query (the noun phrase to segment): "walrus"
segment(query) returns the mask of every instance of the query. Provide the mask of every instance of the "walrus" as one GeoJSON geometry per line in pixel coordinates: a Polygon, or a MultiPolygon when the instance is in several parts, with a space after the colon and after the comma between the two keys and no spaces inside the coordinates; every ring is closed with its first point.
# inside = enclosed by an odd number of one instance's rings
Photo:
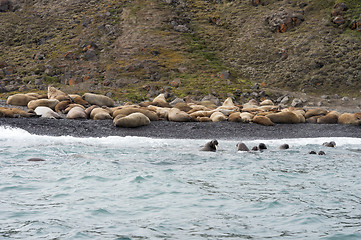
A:
{"type": "Polygon", "coordinates": [[[236,144],[237,150],[238,151],[250,151],[248,147],[242,142],[240,142],[236,144]]]}
{"type": "Polygon", "coordinates": [[[333,141],[329,142],[325,142],[322,144],[323,146],[332,147],[336,147],[336,143],[333,141]]]}
{"type": "Polygon", "coordinates": [[[71,105],[71,101],[67,100],[63,101],[62,101],[58,103],[55,107],[55,111],[59,113],[63,112],[68,106],[70,103],[71,105]]]}
{"type": "Polygon", "coordinates": [[[16,95],[12,95],[7,98],[7,102],[6,103],[10,105],[23,106],[27,106],[27,105],[31,100],[35,100],[39,98],[32,96],[24,94],[14,94],[16,95]]]}
{"type": "Polygon", "coordinates": [[[152,104],[160,107],[167,107],[172,108],[172,106],[167,102],[164,94],[159,94],[158,96],[153,99],[152,104]]]}
{"type": "Polygon", "coordinates": [[[188,114],[186,112],[182,111],[177,108],[171,108],[168,113],[168,119],[169,121],[178,122],[186,122],[193,121],[192,117],[188,114]]]}
{"type": "Polygon", "coordinates": [[[60,102],[56,99],[38,99],[36,100],[31,100],[28,104],[28,109],[32,109],[33,110],[40,106],[48,107],[52,109],[53,110],[55,110],[56,105],[60,102]]]}
{"type": "Polygon", "coordinates": [[[31,159],[27,159],[27,161],[37,162],[41,161],[45,161],[45,159],[39,158],[29,158],[31,159]]]}
{"type": "Polygon", "coordinates": [[[23,110],[18,108],[14,108],[0,107],[0,117],[14,118],[21,117],[32,117],[36,116],[36,114],[29,112],[27,112],[23,110]]]}
{"type": "Polygon", "coordinates": [[[223,113],[219,112],[215,112],[210,116],[210,120],[211,118],[212,122],[216,122],[225,121],[227,120],[227,118],[223,113]]]}
{"type": "Polygon", "coordinates": [[[320,151],[319,150],[318,155],[326,155],[324,151],[320,151]]]}
{"type": "Polygon", "coordinates": [[[260,103],[260,106],[274,106],[274,103],[269,99],[267,99],[263,101],[260,103]]]}
{"type": "Polygon", "coordinates": [[[112,116],[110,114],[110,110],[109,110],[106,108],[101,108],[97,107],[92,110],[90,114],[90,118],[94,120],[103,120],[112,119],[112,116]]]}
{"type": "Polygon", "coordinates": [[[58,99],[56,100],[61,101],[70,100],[70,97],[65,93],[60,90],[57,89],[51,86],[48,86],[48,99],[58,99]]]}
{"type": "Polygon", "coordinates": [[[228,121],[231,122],[242,122],[242,119],[240,115],[242,113],[238,112],[234,112],[230,114],[228,118],[228,121]]]}
{"type": "Polygon", "coordinates": [[[347,124],[360,125],[361,121],[360,119],[361,119],[358,113],[354,114],[355,113],[344,113],[340,115],[338,119],[338,124],[347,124]]]}
{"type": "Polygon", "coordinates": [[[255,116],[252,120],[252,122],[262,125],[267,126],[273,126],[275,125],[268,117],[264,116],[255,116]]]}
{"type": "Polygon", "coordinates": [[[175,103],[174,107],[180,109],[181,111],[188,112],[193,109],[192,108],[192,107],[187,104],[188,103],[182,102],[180,102],[176,104],[175,103]]]}
{"type": "Polygon", "coordinates": [[[126,108],[118,109],[113,112],[113,118],[117,117],[116,116],[121,114],[125,116],[129,115],[136,112],[139,112],[145,115],[152,121],[158,121],[159,119],[158,115],[153,111],[149,110],[145,108],[135,108],[129,107],[131,108],[126,108]]]}
{"type": "Polygon", "coordinates": [[[278,148],[283,149],[289,149],[289,145],[287,144],[283,144],[278,148]]]}
{"type": "Polygon", "coordinates": [[[260,143],[258,147],[259,147],[260,150],[264,150],[267,149],[266,145],[264,143],[260,143]]]}
{"type": "Polygon", "coordinates": [[[122,115],[118,115],[118,116],[114,118],[113,122],[114,126],[119,127],[132,128],[149,125],[151,121],[150,120],[145,114],[138,112],[134,112],[136,113],[132,113],[127,116],[123,117],[122,115]]]}
{"type": "Polygon", "coordinates": [[[332,111],[328,113],[324,116],[322,116],[317,119],[317,123],[320,124],[336,124],[338,123],[338,119],[341,114],[335,111],[332,111]]]}
{"type": "Polygon", "coordinates": [[[211,151],[215,152],[216,150],[217,145],[218,147],[218,141],[216,140],[211,140],[211,141],[206,143],[201,149],[201,151],[211,151]]]}
{"type": "Polygon", "coordinates": [[[95,94],[91,93],[86,93],[83,95],[83,99],[89,103],[89,104],[93,105],[104,106],[111,107],[115,106],[114,100],[104,95],[95,94]]]}
{"type": "Polygon", "coordinates": [[[300,122],[299,118],[295,113],[291,112],[281,112],[277,113],[273,113],[266,115],[273,123],[286,124],[295,124],[300,122]]]}
{"type": "Polygon", "coordinates": [[[80,107],[76,106],[76,107],[71,108],[67,114],[66,118],[69,119],[85,119],[87,118],[87,114],[86,114],[84,109],[80,107]]]}
{"type": "Polygon", "coordinates": [[[305,117],[306,119],[314,116],[321,116],[326,115],[328,111],[326,109],[320,108],[314,108],[316,109],[312,109],[308,110],[305,114],[305,117]]]}
{"type": "Polygon", "coordinates": [[[51,108],[43,106],[39,106],[34,110],[36,114],[41,116],[43,118],[49,118],[56,119],[60,119],[61,117],[58,113],[54,112],[51,108]]]}

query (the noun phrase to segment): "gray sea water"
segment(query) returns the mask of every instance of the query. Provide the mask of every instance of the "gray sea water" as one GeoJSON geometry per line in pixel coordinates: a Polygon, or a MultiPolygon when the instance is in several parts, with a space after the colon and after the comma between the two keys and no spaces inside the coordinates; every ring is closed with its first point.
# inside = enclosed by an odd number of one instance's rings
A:
{"type": "Polygon", "coordinates": [[[250,147],[263,141],[268,147],[266,151],[254,153],[237,153],[235,140],[219,140],[218,152],[200,152],[199,148],[209,140],[169,139],[157,139],[134,137],[79,138],[65,136],[57,137],[31,135],[24,130],[0,127],[0,239],[361,239],[361,138],[333,138],[262,140],[243,141],[250,147]],[[332,140],[337,143],[336,149],[322,146],[323,142],[332,140]],[[45,162],[28,162],[27,158],[43,157],[45,162]],[[311,150],[327,152],[324,156],[307,154],[311,150]],[[278,146],[284,143],[291,145],[289,150],[279,150],[278,146]]]}

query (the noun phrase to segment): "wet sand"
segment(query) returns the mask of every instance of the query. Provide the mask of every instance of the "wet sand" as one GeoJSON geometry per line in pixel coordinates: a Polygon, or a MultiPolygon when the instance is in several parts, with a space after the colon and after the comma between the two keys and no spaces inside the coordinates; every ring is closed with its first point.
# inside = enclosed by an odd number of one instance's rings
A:
{"type": "Polygon", "coordinates": [[[273,126],[264,126],[256,124],[250,124],[227,122],[184,122],[154,121],[147,126],[136,128],[120,128],[114,127],[111,120],[100,121],[90,120],[48,119],[38,118],[0,118],[0,126],[5,126],[23,129],[33,134],[42,135],[59,136],[90,137],[125,136],[136,136],[156,138],[179,139],[223,139],[236,140],[259,139],[307,138],[326,137],[348,137],[361,138],[361,126],[333,124],[280,124],[273,126]]]}

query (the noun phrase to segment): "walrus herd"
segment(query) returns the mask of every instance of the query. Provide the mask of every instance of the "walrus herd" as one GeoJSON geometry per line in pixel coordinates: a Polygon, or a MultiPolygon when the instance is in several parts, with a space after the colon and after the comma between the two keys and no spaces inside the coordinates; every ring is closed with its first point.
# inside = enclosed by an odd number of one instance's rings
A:
{"type": "MultiPolygon", "coordinates": [[[[259,145],[258,146],[254,146],[251,151],[248,147],[247,147],[245,143],[241,142],[238,142],[236,145],[237,151],[244,152],[249,152],[253,151],[253,152],[257,151],[261,151],[261,152],[267,149],[267,146],[263,143],[259,143],[259,145]]],[[[201,151],[210,151],[215,152],[217,151],[218,141],[215,139],[206,143],[200,150],[201,151]]],[[[330,147],[336,147],[336,143],[333,141],[329,142],[326,142],[322,144],[323,146],[330,147]]],[[[279,146],[279,149],[284,150],[288,149],[291,147],[287,144],[283,144],[279,146]]],[[[327,154],[323,151],[319,151],[318,154],[319,155],[325,155],[327,154]]],[[[312,150],[307,154],[317,154],[316,152],[312,150]]]]}
{"type": "Polygon", "coordinates": [[[285,108],[276,105],[269,99],[265,100],[260,103],[253,99],[242,105],[238,105],[234,104],[231,98],[227,98],[221,106],[217,106],[211,101],[205,101],[197,102],[188,98],[182,99],[177,98],[169,104],[166,99],[163,93],[159,95],[151,101],[135,104],[127,103],[117,107],[114,100],[106,96],[92,93],[86,93],[82,96],[75,94],[68,94],[53,87],[49,86],[48,93],[43,95],[36,93],[17,94],[7,97],[7,104],[18,106],[26,106],[28,111],[17,108],[0,107],[0,117],[38,117],[49,118],[86,119],[101,120],[112,119],[114,126],[131,128],[149,125],[153,121],[163,120],[179,122],[187,122],[191,121],[206,122],[215,122],[224,121],[246,123],[254,123],[269,126],[277,124],[316,123],[321,124],[348,124],[361,125],[361,112],[355,113],[341,113],[320,108],[314,108],[310,109],[289,107],[285,108]]]}

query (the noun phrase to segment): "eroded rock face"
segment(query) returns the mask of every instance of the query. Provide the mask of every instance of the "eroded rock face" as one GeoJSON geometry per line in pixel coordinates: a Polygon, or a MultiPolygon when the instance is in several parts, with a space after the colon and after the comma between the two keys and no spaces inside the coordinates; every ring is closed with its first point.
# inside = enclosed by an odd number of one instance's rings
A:
{"type": "Polygon", "coordinates": [[[291,29],[300,25],[304,20],[304,18],[302,14],[298,12],[296,12],[289,10],[282,9],[277,12],[266,18],[266,24],[270,26],[271,31],[279,33],[283,33],[291,29]]]}

